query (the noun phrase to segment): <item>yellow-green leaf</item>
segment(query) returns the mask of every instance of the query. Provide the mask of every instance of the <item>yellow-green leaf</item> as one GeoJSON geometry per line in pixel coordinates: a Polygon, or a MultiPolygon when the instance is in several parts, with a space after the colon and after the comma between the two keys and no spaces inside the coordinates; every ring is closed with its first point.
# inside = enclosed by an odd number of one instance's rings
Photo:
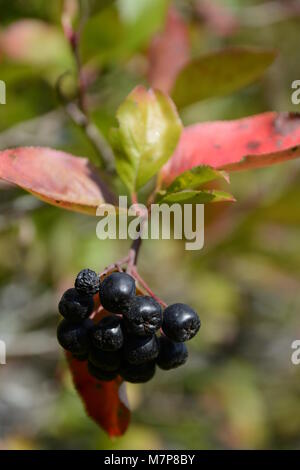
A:
{"type": "Polygon", "coordinates": [[[132,193],[142,187],[147,181],[153,177],[172,155],[178,143],[182,128],[181,122],[175,107],[173,103],[168,96],[159,91],[151,90],[147,90],[143,87],[139,86],[134,90],[121,105],[117,113],[117,118],[119,125],[118,129],[113,129],[111,136],[116,156],[116,164],[117,170],[121,178],[132,193]]]}

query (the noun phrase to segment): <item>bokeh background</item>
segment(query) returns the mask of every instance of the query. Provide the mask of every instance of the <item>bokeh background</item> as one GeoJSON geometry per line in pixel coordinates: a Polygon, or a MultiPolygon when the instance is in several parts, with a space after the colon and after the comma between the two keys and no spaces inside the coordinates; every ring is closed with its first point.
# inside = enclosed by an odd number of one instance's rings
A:
{"type": "MultiPolygon", "coordinates": [[[[203,326],[198,336],[189,343],[190,358],[186,367],[166,373],[159,370],[153,381],[143,386],[128,385],[128,396],[133,411],[131,427],[125,436],[111,441],[85,414],[82,404],[73,387],[63,354],[56,341],[57,303],[62,291],[71,285],[77,272],[85,266],[98,271],[127,252],[129,241],[99,241],[95,234],[97,219],[48,206],[15,187],[0,182],[0,338],[7,342],[7,365],[0,365],[0,449],[151,449],[300,448],[300,368],[291,364],[291,342],[300,338],[300,162],[295,161],[267,169],[233,174],[230,188],[238,203],[224,210],[207,211],[205,248],[199,252],[188,252],[181,241],[146,241],[140,256],[140,271],[156,293],[167,302],[183,301],[194,306],[201,316],[203,326]]],[[[251,45],[276,48],[280,55],[261,81],[227,97],[202,101],[182,110],[181,116],[185,125],[206,120],[237,118],[269,110],[300,111],[291,101],[291,83],[300,77],[299,43],[300,37],[300,14],[298,1],[179,0],[173,3],[188,26],[192,57],[232,45],[251,45]]],[[[22,34],[12,47],[11,55],[0,52],[0,77],[7,85],[7,105],[0,105],[0,149],[21,145],[45,145],[88,157],[97,165],[97,158],[82,132],[68,119],[57,99],[54,88],[55,81],[61,73],[75,66],[60,26],[62,1],[21,0],[1,1],[0,35],[15,22],[24,18],[37,19],[50,24],[55,33],[38,31],[31,47],[24,56],[22,34]]],[[[94,121],[105,135],[112,124],[117,107],[137,83],[147,84],[149,46],[157,33],[163,29],[169,2],[165,0],[121,0],[117,2],[92,1],[93,14],[83,33],[82,57],[95,64],[98,72],[93,81],[90,93],[90,106],[94,121]]]]}

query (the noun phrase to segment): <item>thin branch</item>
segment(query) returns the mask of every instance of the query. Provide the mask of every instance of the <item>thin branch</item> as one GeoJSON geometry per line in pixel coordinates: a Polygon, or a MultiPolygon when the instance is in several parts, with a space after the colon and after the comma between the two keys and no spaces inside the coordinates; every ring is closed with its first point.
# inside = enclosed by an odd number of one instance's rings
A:
{"type": "Polygon", "coordinates": [[[83,2],[79,0],[79,7],[80,21],[78,29],[75,32],[72,26],[71,21],[69,21],[72,33],[67,34],[66,36],[69,41],[74,57],[77,71],[78,81],[78,100],[80,109],[86,116],[88,119],[88,110],[86,104],[86,85],[82,68],[82,63],[79,49],[81,36],[86,22],[88,19],[88,11],[85,7],[88,2],[83,2]]]}
{"type": "Polygon", "coordinates": [[[140,275],[137,270],[137,261],[143,238],[139,237],[133,241],[128,256],[106,267],[104,271],[99,274],[100,279],[104,276],[116,270],[116,268],[119,272],[123,272],[123,266],[127,264],[126,272],[132,276],[148,294],[152,297],[165,308],[167,307],[167,304],[157,296],[154,293],[140,275]]]}
{"type": "MultiPolygon", "coordinates": [[[[138,237],[134,240],[130,248],[129,255],[129,259],[127,269],[127,273],[130,274],[132,270],[132,269],[136,267],[139,253],[141,247],[142,241],[143,228],[145,223],[148,216],[148,212],[147,210],[145,214],[143,211],[140,211],[139,214],[142,218],[138,228],[139,229],[139,233],[138,237]]],[[[131,196],[133,202],[137,207],[138,205],[138,201],[137,194],[133,193],[131,196]]]]}
{"type": "Polygon", "coordinates": [[[62,24],[65,36],[70,45],[74,58],[76,66],[78,79],[78,104],[68,101],[61,89],[61,81],[63,76],[58,79],[56,87],[60,100],[64,105],[66,112],[73,122],[83,129],[87,137],[100,159],[105,170],[111,174],[113,170],[114,154],[110,146],[101,132],[90,119],[86,101],[86,82],[83,71],[82,63],[80,55],[80,42],[82,31],[89,15],[87,3],[79,0],[80,16],[80,23],[78,29],[75,31],[72,25],[72,20],[68,13],[67,8],[64,9],[62,16],[62,24]]]}
{"type": "Polygon", "coordinates": [[[128,263],[129,259],[129,255],[126,256],[126,257],[106,267],[105,270],[100,273],[99,276],[101,278],[107,274],[115,270],[116,268],[119,272],[123,271],[122,266],[126,265],[128,263]]]}
{"type": "Polygon", "coordinates": [[[131,195],[132,204],[138,204],[138,202],[137,193],[135,192],[134,191],[131,195]]]}
{"type": "Polygon", "coordinates": [[[92,145],[97,154],[100,156],[104,167],[107,172],[112,173],[114,168],[113,163],[114,159],[114,155],[112,150],[98,128],[94,123],[90,121],[86,114],[82,112],[82,110],[73,102],[65,105],[64,109],[73,122],[85,131],[86,136],[92,145]]]}
{"type": "Polygon", "coordinates": [[[131,274],[132,271],[137,264],[138,257],[142,242],[142,240],[140,236],[135,240],[134,240],[131,246],[129,253],[129,257],[127,269],[127,273],[130,274],[131,274]]]}

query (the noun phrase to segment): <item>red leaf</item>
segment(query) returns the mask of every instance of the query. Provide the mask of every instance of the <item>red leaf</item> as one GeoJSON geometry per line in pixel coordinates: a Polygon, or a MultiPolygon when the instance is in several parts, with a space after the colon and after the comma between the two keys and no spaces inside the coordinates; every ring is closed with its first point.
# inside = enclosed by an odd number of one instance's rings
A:
{"type": "Polygon", "coordinates": [[[97,207],[102,203],[112,201],[112,197],[105,185],[100,179],[97,170],[84,158],[75,157],[67,153],[47,148],[39,147],[25,147],[0,151],[0,178],[17,185],[28,191],[43,200],[51,204],[71,210],[95,215],[97,207]]]}
{"type": "Polygon", "coordinates": [[[149,81],[152,87],[168,93],[172,87],[179,71],[189,60],[189,43],[188,30],[186,25],[182,18],[174,7],[169,9],[166,22],[165,29],[162,33],[155,36],[152,41],[149,52],[149,81]]]}
{"type": "MultiPolygon", "coordinates": [[[[130,420],[130,411],[127,403],[126,388],[125,383],[120,376],[110,382],[100,381],[90,375],[88,371],[87,362],[77,361],[70,352],[66,352],[66,356],[68,361],[74,384],[85,406],[87,414],[102,428],[108,433],[110,437],[119,436],[123,435],[127,430],[130,420]]],[[[93,321],[96,323],[109,314],[101,305],[99,301],[99,296],[95,295],[94,299],[95,305],[95,309],[93,313],[93,321]]]]}
{"type": "Polygon", "coordinates": [[[86,362],[81,362],[73,358],[70,353],[66,353],[75,386],[85,405],[86,411],[88,415],[108,433],[110,437],[119,436],[123,435],[126,431],[128,427],[130,419],[130,412],[126,404],[126,394],[125,385],[120,377],[112,381],[108,382],[99,381],[91,376],[88,371],[86,362]]]}
{"type": "Polygon", "coordinates": [[[300,114],[294,114],[269,112],[262,114],[233,121],[221,121],[200,123],[186,128],[183,132],[176,151],[161,171],[161,179],[164,185],[168,185],[176,177],[183,172],[196,166],[205,164],[218,169],[224,169],[228,171],[234,171],[264,167],[300,157],[300,114]]]}

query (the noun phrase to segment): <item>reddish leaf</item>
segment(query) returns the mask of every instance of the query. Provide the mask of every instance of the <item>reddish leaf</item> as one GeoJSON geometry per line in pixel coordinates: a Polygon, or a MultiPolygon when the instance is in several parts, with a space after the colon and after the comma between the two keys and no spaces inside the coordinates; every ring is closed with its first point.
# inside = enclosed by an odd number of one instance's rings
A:
{"type": "Polygon", "coordinates": [[[100,179],[96,169],[84,158],[75,157],[67,153],[47,148],[39,147],[25,147],[0,151],[0,178],[21,187],[43,200],[51,204],[71,210],[95,215],[97,207],[104,202],[112,202],[112,197],[108,190],[100,179]]]}
{"type": "Polygon", "coordinates": [[[123,435],[126,431],[130,420],[130,411],[126,403],[126,396],[125,383],[123,383],[121,378],[108,382],[99,381],[91,376],[88,371],[86,362],[81,362],[73,358],[70,353],[66,353],[75,386],[85,405],[86,411],[88,415],[108,433],[111,437],[123,435]]]}
{"type": "Polygon", "coordinates": [[[283,162],[300,157],[300,114],[294,114],[269,112],[263,114],[232,121],[221,121],[200,123],[186,128],[182,135],[176,151],[161,171],[161,180],[164,185],[168,185],[181,173],[196,166],[205,164],[218,169],[224,169],[228,171],[235,171],[269,166],[273,164],[283,162]]]}
{"type": "Polygon", "coordinates": [[[169,9],[166,22],[165,30],[153,38],[149,52],[149,81],[152,87],[168,93],[172,87],[179,71],[189,60],[189,43],[188,30],[186,25],[182,18],[174,7],[169,9]]]}
{"type": "MultiPolygon", "coordinates": [[[[121,436],[126,432],[130,422],[130,412],[127,401],[126,388],[125,382],[120,376],[110,382],[100,381],[94,378],[88,373],[87,362],[79,361],[72,357],[72,353],[66,352],[66,356],[68,361],[74,384],[85,406],[87,414],[102,428],[108,433],[110,437],[121,436]]],[[[93,313],[93,321],[96,323],[109,314],[101,305],[99,301],[99,296],[94,296],[95,310],[93,313]]],[[[137,295],[143,294],[137,287],[137,295]]]]}

